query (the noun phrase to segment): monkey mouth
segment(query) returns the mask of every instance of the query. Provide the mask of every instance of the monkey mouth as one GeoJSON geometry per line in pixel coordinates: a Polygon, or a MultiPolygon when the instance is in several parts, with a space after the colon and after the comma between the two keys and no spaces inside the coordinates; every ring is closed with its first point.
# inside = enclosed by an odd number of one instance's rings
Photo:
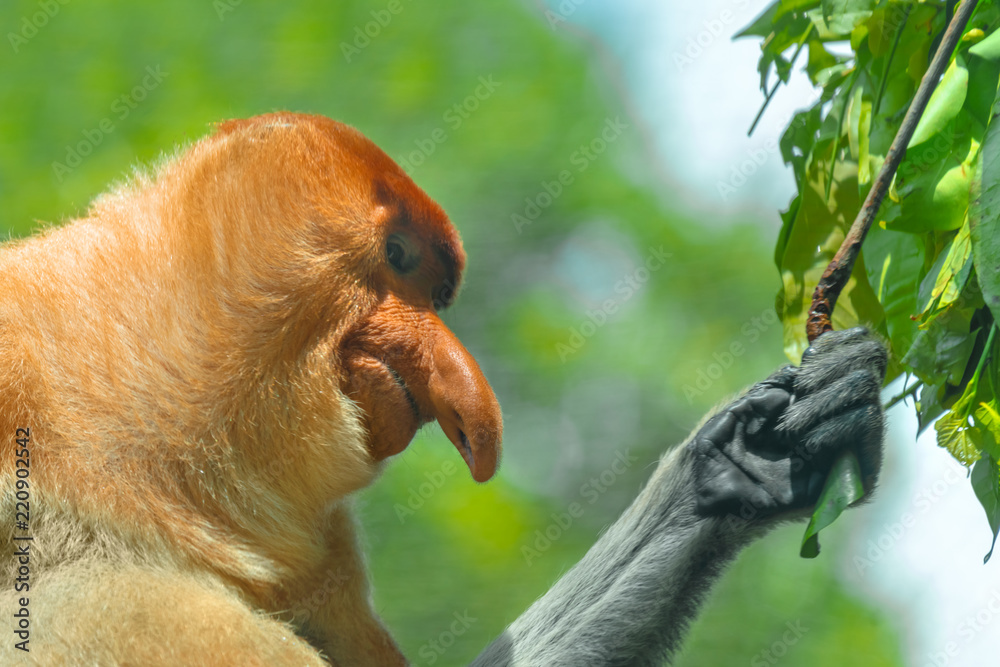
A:
{"type": "Polygon", "coordinates": [[[367,446],[372,456],[377,460],[382,460],[403,451],[421,426],[432,419],[421,407],[401,374],[380,356],[359,350],[346,356],[344,363],[346,372],[342,387],[343,393],[361,408],[364,429],[367,433],[367,446]]]}
{"type": "Polygon", "coordinates": [[[432,418],[424,416],[415,398],[407,386],[405,381],[398,371],[383,359],[379,358],[377,359],[388,372],[397,385],[401,390],[410,406],[414,416],[417,421],[421,425],[431,420],[432,418]]]}

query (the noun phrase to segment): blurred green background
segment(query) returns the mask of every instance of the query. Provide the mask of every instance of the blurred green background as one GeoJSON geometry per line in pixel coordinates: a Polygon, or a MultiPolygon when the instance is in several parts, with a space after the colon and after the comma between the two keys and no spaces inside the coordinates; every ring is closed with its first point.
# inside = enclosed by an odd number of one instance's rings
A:
{"type": "MultiPolygon", "coordinates": [[[[505,453],[499,477],[484,486],[473,483],[454,449],[432,424],[357,503],[369,547],[378,608],[414,664],[464,665],[576,560],[635,495],[662,452],[682,439],[710,406],[785,362],[772,305],[778,281],[771,259],[773,236],[753,219],[715,224],[671,208],[671,189],[649,159],[642,127],[631,118],[605,68],[597,67],[593,41],[575,32],[550,30],[540,5],[515,0],[412,2],[349,2],[290,0],[280,3],[178,0],[173,3],[16,1],[0,4],[5,40],[0,52],[0,229],[17,236],[80,215],[93,197],[131,170],[209,132],[215,121],[282,109],[324,114],[356,126],[412,171],[413,178],[448,211],[463,237],[470,261],[462,296],[444,318],[481,362],[505,410],[505,453]],[[581,501],[585,514],[563,531],[552,517],[581,501]],[[620,476],[607,473],[617,456],[626,454],[636,461],[620,476]],[[456,613],[468,619],[459,635],[449,630],[456,613]],[[537,540],[548,529],[559,534],[549,544],[537,540]]],[[[800,527],[784,529],[745,552],[711,597],[676,663],[680,665],[898,665],[898,639],[889,620],[843,591],[832,570],[842,525],[829,531],[824,558],[805,562],[796,556],[800,527]],[[781,644],[789,623],[807,631],[794,645],[781,644]]]]}

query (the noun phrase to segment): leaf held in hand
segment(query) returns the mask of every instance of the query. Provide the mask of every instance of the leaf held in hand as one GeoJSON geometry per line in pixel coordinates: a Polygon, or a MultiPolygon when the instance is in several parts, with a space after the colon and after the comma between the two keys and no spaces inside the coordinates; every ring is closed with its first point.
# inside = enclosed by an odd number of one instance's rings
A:
{"type": "Polygon", "coordinates": [[[804,534],[800,554],[804,558],[814,558],[819,555],[820,548],[818,540],[818,532],[833,523],[847,507],[864,496],[861,473],[857,457],[851,452],[844,452],[835,462],[826,480],[810,522],[804,534]]]}

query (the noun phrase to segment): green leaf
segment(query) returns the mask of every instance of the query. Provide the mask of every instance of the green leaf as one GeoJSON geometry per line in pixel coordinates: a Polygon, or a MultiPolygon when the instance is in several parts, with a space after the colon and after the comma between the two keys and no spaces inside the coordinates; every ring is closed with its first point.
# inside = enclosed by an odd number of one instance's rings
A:
{"type": "Polygon", "coordinates": [[[813,144],[820,125],[820,116],[821,110],[818,106],[806,111],[797,113],[782,135],[779,145],[784,162],[792,166],[794,173],[797,187],[802,189],[805,179],[805,165],[813,149],[813,144]]]}
{"type": "Polygon", "coordinates": [[[977,424],[983,432],[983,451],[995,459],[1000,459],[1000,405],[995,397],[989,401],[982,401],[975,407],[974,414],[977,424]]]}
{"type": "Polygon", "coordinates": [[[841,165],[838,159],[841,137],[848,132],[847,112],[853,89],[857,80],[859,70],[854,69],[838,92],[831,98],[833,102],[829,111],[821,124],[816,143],[816,148],[810,158],[813,162],[819,159],[826,159],[828,163],[826,178],[826,188],[824,192],[824,198],[829,199],[833,185],[837,180],[835,170],[841,165]],[[823,142],[828,139],[829,143],[824,146],[823,142]]]}
{"type": "Polygon", "coordinates": [[[919,331],[915,337],[912,345],[901,362],[910,367],[918,377],[928,385],[936,385],[947,381],[956,386],[960,384],[975,344],[975,336],[970,334],[971,310],[967,309],[950,308],[928,322],[925,329],[919,331]]]}
{"type": "Polygon", "coordinates": [[[816,75],[815,84],[827,90],[831,90],[831,94],[836,94],[836,88],[842,84],[845,77],[849,74],[851,69],[847,63],[840,63],[820,71],[816,75]]]}
{"type": "MultiPolygon", "coordinates": [[[[842,87],[833,98],[830,110],[823,119],[816,139],[817,143],[827,140],[838,141],[845,131],[845,119],[851,99],[851,84],[842,87]]],[[[853,82],[853,76],[848,79],[853,82]]]]}
{"type": "MultiPolygon", "coordinates": [[[[979,444],[982,440],[978,431],[975,427],[972,416],[979,387],[979,376],[977,372],[966,386],[961,396],[952,407],[950,411],[938,420],[935,424],[938,445],[946,449],[964,465],[970,466],[982,457],[979,444]]],[[[989,352],[984,351],[983,360],[989,352]]]]}
{"type": "Polygon", "coordinates": [[[925,172],[918,174],[914,180],[904,182],[897,173],[897,186],[903,184],[896,191],[900,201],[902,216],[890,222],[889,229],[914,233],[925,233],[933,231],[946,231],[959,228],[965,220],[969,197],[970,171],[965,164],[954,165],[952,160],[929,166],[925,172]]]}
{"type": "Polygon", "coordinates": [[[806,17],[811,21],[818,37],[825,41],[838,41],[850,36],[856,26],[865,22],[871,15],[871,11],[861,11],[835,15],[828,20],[824,18],[822,11],[818,8],[805,13],[806,17]]]}
{"type": "Polygon", "coordinates": [[[780,6],[776,18],[779,19],[787,15],[792,14],[801,13],[805,11],[820,6],[820,0],[781,0],[779,4],[780,6]]]}
{"type": "Polygon", "coordinates": [[[894,21],[886,21],[887,8],[883,7],[874,10],[867,23],[868,31],[868,44],[873,56],[880,57],[887,54],[890,50],[895,34],[897,30],[897,26],[894,21]]]}
{"type": "Polygon", "coordinates": [[[900,215],[888,224],[889,229],[918,233],[958,229],[965,221],[969,204],[969,189],[974,169],[973,165],[980,146],[970,133],[971,123],[967,112],[962,112],[939,134],[934,135],[921,144],[909,147],[896,175],[890,197],[899,202],[900,215]]]}
{"type": "Polygon", "coordinates": [[[921,144],[933,135],[942,131],[945,127],[958,113],[964,104],[968,87],[969,74],[963,58],[959,56],[950,64],[941,81],[935,89],[920,119],[907,148],[921,144]]]}
{"type": "MultiPolygon", "coordinates": [[[[983,36],[1000,23],[1000,2],[981,3],[974,20],[972,38],[965,40],[936,88],[910,142],[874,228],[833,313],[834,329],[863,323],[887,337],[892,350],[889,375],[913,371],[923,385],[917,407],[921,430],[936,421],[938,442],[966,464],[1000,452],[1000,409],[997,396],[985,390],[997,371],[991,351],[979,357],[983,336],[1000,310],[1000,143],[985,145],[1000,102],[1000,37],[983,36]],[[989,175],[978,160],[984,155],[997,161],[989,175]],[[970,383],[974,351],[980,362],[970,383]],[[984,309],[984,299],[990,302],[994,318],[984,309]],[[982,383],[978,371],[987,368],[982,383]]],[[[899,0],[784,0],[769,7],[770,24],[755,27],[764,40],[760,62],[762,80],[774,72],[784,81],[791,72],[788,54],[793,46],[804,43],[810,48],[806,73],[822,95],[808,110],[798,113],[781,138],[782,157],[793,169],[798,192],[783,217],[774,255],[783,283],[775,305],[783,322],[785,353],[796,362],[806,345],[804,324],[815,285],[840,243],[864,196],[882,163],[948,19],[941,4],[899,0]]],[[[803,556],[816,555],[823,516],[818,509],[802,544],[803,556]]]]}
{"type": "Polygon", "coordinates": [[[939,416],[944,413],[943,398],[947,390],[947,385],[942,383],[936,385],[924,384],[920,391],[920,395],[918,403],[918,435],[922,433],[929,426],[936,421],[939,416]]]}
{"type": "Polygon", "coordinates": [[[862,86],[856,87],[849,103],[848,110],[846,117],[846,127],[848,138],[848,144],[851,156],[857,161],[860,151],[859,129],[862,109],[863,95],[864,91],[862,86]]]}
{"type": "Polygon", "coordinates": [[[842,454],[836,459],[826,480],[815,509],[804,534],[800,554],[802,558],[815,558],[820,550],[818,539],[818,532],[833,523],[847,507],[863,497],[864,491],[859,463],[853,452],[848,451],[842,454]]]}
{"type": "Polygon", "coordinates": [[[984,558],[984,563],[988,562],[993,552],[1000,529],[1000,468],[998,468],[997,460],[990,456],[986,456],[979,460],[972,469],[971,482],[976,495],[984,509],[993,535],[993,540],[989,551],[984,558]]]}
{"type": "Polygon", "coordinates": [[[865,10],[872,11],[877,3],[876,0],[821,0],[821,6],[824,19],[832,19],[837,15],[841,15],[865,10]]]}
{"type": "MultiPolygon", "coordinates": [[[[748,25],[734,35],[733,40],[751,35],[767,39],[788,24],[799,12],[819,5],[819,0],[777,0],[770,5],[748,25]]],[[[766,41],[762,48],[766,48],[766,41]]]]}
{"type": "Polygon", "coordinates": [[[906,71],[915,84],[919,84],[928,67],[929,57],[929,52],[932,41],[928,35],[928,39],[919,44],[919,48],[912,51],[909,58],[906,71]]]}
{"type": "Polygon", "coordinates": [[[796,196],[790,203],[788,209],[779,214],[782,220],[782,227],[779,233],[775,248],[774,260],[776,265],[779,270],[781,269],[782,260],[795,219],[797,215],[801,200],[800,196],[796,196]]]}
{"type": "Polygon", "coordinates": [[[1000,124],[997,120],[1000,109],[1000,96],[998,96],[991,121],[984,137],[981,153],[981,165],[976,171],[976,178],[972,185],[972,200],[970,204],[971,239],[975,266],[984,301],[992,313],[995,321],[1000,321],[1000,124]]]}
{"type": "Polygon", "coordinates": [[[1000,83],[1000,61],[995,62],[972,57],[968,63],[969,77],[969,85],[964,108],[981,126],[984,132],[990,121],[994,101],[997,95],[998,83],[1000,83]]]}
{"type": "Polygon", "coordinates": [[[873,172],[881,166],[881,159],[877,160],[879,167],[873,167],[873,161],[870,152],[870,129],[872,117],[872,103],[868,101],[862,101],[859,119],[858,134],[859,151],[858,162],[858,179],[859,187],[863,187],[871,182],[873,172]]]}
{"type": "Polygon", "coordinates": [[[849,35],[857,25],[867,21],[871,16],[876,4],[875,0],[822,0],[821,11],[817,13],[823,24],[833,36],[849,35]]]}
{"type": "Polygon", "coordinates": [[[777,0],[769,6],[749,24],[733,36],[734,40],[742,37],[755,36],[765,38],[773,32],[773,24],[779,10],[781,4],[781,0],[777,0]]]}
{"type": "Polygon", "coordinates": [[[847,66],[839,62],[837,58],[826,49],[823,42],[817,39],[813,39],[808,42],[808,59],[806,67],[806,71],[811,81],[816,85],[821,87],[835,71],[830,69],[839,66],[843,68],[847,66]],[[819,82],[822,74],[823,82],[819,82]]]}
{"type": "Polygon", "coordinates": [[[980,456],[979,448],[972,439],[970,432],[973,426],[969,418],[954,409],[939,419],[935,424],[938,446],[946,449],[959,461],[964,465],[968,466],[979,460],[980,456]]]}
{"type": "Polygon", "coordinates": [[[937,275],[933,289],[922,314],[929,314],[934,311],[945,308],[958,299],[967,281],[972,269],[972,251],[969,222],[967,217],[965,222],[951,242],[940,270],[937,275]]]}
{"type": "Polygon", "coordinates": [[[992,33],[976,44],[969,49],[969,53],[989,61],[1000,62],[1000,29],[992,33]]]}
{"type": "Polygon", "coordinates": [[[862,50],[862,43],[867,41],[868,33],[868,21],[861,21],[855,25],[851,32],[849,42],[859,61],[862,50]]]}
{"type": "Polygon", "coordinates": [[[917,294],[923,272],[925,251],[923,241],[916,235],[890,231],[876,224],[870,230],[865,240],[862,252],[868,280],[881,304],[885,317],[893,359],[900,359],[907,353],[917,332],[917,325],[911,316],[919,312],[917,294]]]}
{"type": "MultiPolygon", "coordinates": [[[[920,305],[919,312],[922,313],[931,305],[933,289],[937,281],[937,277],[940,273],[945,263],[952,240],[948,240],[944,247],[939,250],[934,258],[932,266],[929,268],[918,289],[917,300],[920,305]]],[[[927,325],[931,318],[925,318],[921,323],[923,329],[927,329],[927,325]]],[[[938,247],[937,242],[933,246],[938,247]]]]}
{"type": "Polygon", "coordinates": [[[758,63],[758,71],[760,75],[760,86],[763,91],[768,91],[768,77],[773,64],[777,74],[781,80],[787,82],[791,72],[791,62],[782,55],[792,47],[803,44],[807,38],[812,27],[808,18],[804,15],[790,14],[776,19],[769,32],[761,45],[762,53],[758,63]]]}

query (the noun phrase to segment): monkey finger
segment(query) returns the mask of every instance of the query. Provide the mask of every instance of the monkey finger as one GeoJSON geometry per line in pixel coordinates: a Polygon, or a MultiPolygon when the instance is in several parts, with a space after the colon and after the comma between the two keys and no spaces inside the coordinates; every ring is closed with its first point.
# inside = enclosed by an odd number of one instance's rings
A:
{"type": "Polygon", "coordinates": [[[755,438],[767,430],[765,426],[773,427],[781,414],[790,404],[798,367],[787,365],[776,371],[765,380],[753,386],[744,397],[748,399],[755,418],[747,422],[746,435],[751,438],[755,438]]]}
{"type": "Polygon", "coordinates": [[[738,440],[743,443],[748,438],[753,439],[768,427],[774,426],[791,401],[791,394],[788,390],[772,386],[756,385],[745,395],[735,400],[724,410],[707,421],[693,440],[691,446],[692,450],[703,455],[713,448],[726,449],[738,440]]]}
{"type": "Polygon", "coordinates": [[[810,362],[817,357],[834,349],[864,342],[870,339],[871,335],[867,328],[859,326],[847,329],[826,332],[814,340],[804,352],[801,361],[803,365],[810,362]]]}
{"type": "Polygon", "coordinates": [[[861,327],[840,332],[829,332],[820,337],[803,355],[802,365],[795,381],[795,390],[797,397],[813,393],[832,383],[837,379],[858,370],[869,370],[875,372],[881,380],[885,375],[888,359],[884,346],[861,327]]]}
{"type": "Polygon", "coordinates": [[[716,449],[722,448],[734,439],[739,420],[728,408],[708,420],[691,441],[690,448],[695,454],[702,456],[708,456],[716,449]]]}
{"type": "Polygon", "coordinates": [[[806,431],[818,424],[849,409],[866,404],[880,405],[881,378],[870,370],[856,370],[834,381],[820,390],[801,398],[796,393],[796,399],[788,410],[782,415],[777,431],[792,435],[806,431]]]}
{"type": "Polygon", "coordinates": [[[732,403],[729,409],[745,426],[744,432],[751,437],[758,435],[767,425],[774,425],[789,406],[792,395],[789,390],[778,387],[762,385],[757,385],[744,396],[732,403]]]}
{"type": "Polygon", "coordinates": [[[767,378],[754,386],[768,386],[784,388],[790,390],[793,388],[795,379],[800,367],[789,365],[785,365],[774,372],[767,378]]]}
{"type": "Polygon", "coordinates": [[[849,448],[857,454],[862,467],[862,474],[867,479],[877,475],[881,462],[880,449],[868,447],[868,443],[880,442],[884,431],[884,422],[880,406],[876,405],[863,405],[821,423],[807,433],[802,438],[800,455],[805,464],[805,468],[821,469],[826,472],[825,468],[843,451],[849,448]]]}

